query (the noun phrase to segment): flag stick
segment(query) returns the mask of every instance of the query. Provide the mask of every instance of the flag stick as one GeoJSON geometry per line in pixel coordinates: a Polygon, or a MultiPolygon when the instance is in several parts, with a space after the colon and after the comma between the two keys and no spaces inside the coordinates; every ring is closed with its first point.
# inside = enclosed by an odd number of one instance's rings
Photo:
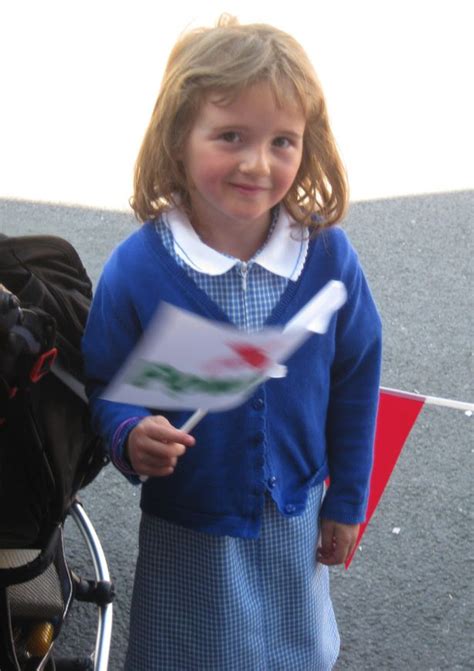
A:
{"type": "MultiPolygon", "coordinates": [[[[207,410],[197,409],[179,429],[187,433],[191,431],[207,413],[207,410]]],[[[145,483],[149,478],[149,476],[141,475],[143,476],[139,476],[140,482],[145,483]]]]}
{"type": "Polygon", "coordinates": [[[380,391],[397,396],[419,400],[423,400],[427,404],[453,408],[461,410],[474,412],[474,403],[471,403],[431,396],[427,396],[395,389],[383,387],[381,387],[380,391]]]}
{"type": "Polygon", "coordinates": [[[207,410],[197,409],[179,429],[185,432],[190,432],[199,422],[207,413],[207,410]]]}

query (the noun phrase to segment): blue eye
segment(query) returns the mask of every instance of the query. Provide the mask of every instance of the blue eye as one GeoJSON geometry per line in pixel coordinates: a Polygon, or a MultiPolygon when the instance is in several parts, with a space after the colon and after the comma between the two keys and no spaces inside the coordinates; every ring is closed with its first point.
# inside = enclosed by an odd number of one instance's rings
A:
{"type": "Polygon", "coordinates": [[[278,137],[274,139],[273,144],[278,147],[281,148],[287,148],[291,146],[291,142],[288,138],[281,136],[283,137],[278,137]]]}
{"type": "Polygon", "coordinates": [[[239,133],[235,131],[228,131],[223,133],[222,132],[221,139],[222,139],[226,142],[230,143],[234,143],[239,142],[241,138],[239,133]]]}

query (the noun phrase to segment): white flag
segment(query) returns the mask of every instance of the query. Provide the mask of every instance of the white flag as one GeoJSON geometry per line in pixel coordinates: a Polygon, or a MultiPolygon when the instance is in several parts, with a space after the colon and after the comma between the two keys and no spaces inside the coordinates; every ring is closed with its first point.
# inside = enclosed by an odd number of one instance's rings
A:
{"type": "Polygon", "coordinates": [[[162,303],[139,343],[103,395],[104,399],[139,405],[151,408],[192,410],[196,408],[209,411],[225,410],[239,405],[251,394],[253,389],[269,377],[281,377],[285,371],[283,364],[312,332],[324,333],[334,312],[345,301],[345,288],[340,282],[330,282],[285,327],[266,327],[258,332],[248,334],[230,325],[212,321],[167,304],[162,303]]]}

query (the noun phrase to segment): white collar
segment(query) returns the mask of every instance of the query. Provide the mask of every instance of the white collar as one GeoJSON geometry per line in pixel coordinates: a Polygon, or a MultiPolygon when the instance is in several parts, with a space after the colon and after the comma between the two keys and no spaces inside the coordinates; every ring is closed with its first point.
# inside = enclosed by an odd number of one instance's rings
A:
{"type": "MultiPolygon", "coordinates": [[[[284,208],[280,206],[277,221],[270,237],[261,249],[250,261],[256,263],[274,274],[296,281],[301,273],[305,262],[309,240],[308,231],[301,226],[296,225],[284,208]]],[[[235,265],[240,263],[239,259],[222,254],[205,244],[199,237],[185,214],[175,207],[163,215],[164,221],[168,226],[173,236],[175,253],[189,265],[199,272],[211,275],[219,275],[226,272],[235,265]]]]}

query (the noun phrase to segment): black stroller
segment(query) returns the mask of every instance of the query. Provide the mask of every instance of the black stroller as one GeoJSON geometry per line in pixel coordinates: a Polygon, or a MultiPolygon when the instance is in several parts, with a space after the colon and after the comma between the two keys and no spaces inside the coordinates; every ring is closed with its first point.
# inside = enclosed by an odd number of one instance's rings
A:
{"type": "Polygon", "coordinates": [[[104,554],[96,533],[76,495],[79,490],[92,481],[106,462],[100,443],[89,427],[88,408],[81,382],[80,342],[92,293],[91,283],[75,250],[64,240],[49,235],[0,239],[0,323],[0,671],[107,670],[111,638],[113,590],[104,554]],[[54,644],[75,600],[91,602],[99,608],[95,651],[80,658],[57,659],[54,654],[54,644]],[[65,554],[63,529],[68,514],[76,523],[91,557],[94,579],[80,579],[69,567],[65,554]]]}

